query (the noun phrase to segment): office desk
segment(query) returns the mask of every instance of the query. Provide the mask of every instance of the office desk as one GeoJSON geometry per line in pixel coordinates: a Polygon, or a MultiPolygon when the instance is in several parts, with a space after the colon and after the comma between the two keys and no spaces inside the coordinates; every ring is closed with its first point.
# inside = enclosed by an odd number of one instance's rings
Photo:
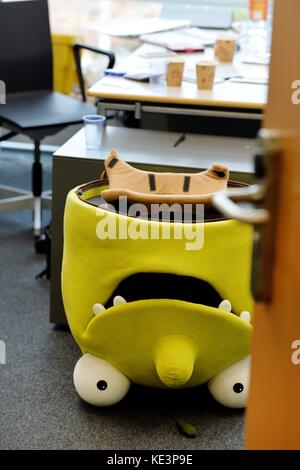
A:
{"type": "Polygon", "coordinates": [[[194,135],[187,135],[185,141],[174,149],[174,144],[180,134],[174,133],[121,128],[107,126],[102,149],[98,152],[87,152],[85,148],[85,139],[83,129],[76,134],[53,155],[52,209],[52,221],[51,230],[52,236],[51,259],[51,286],[50,321],[59,324],[65,324],[66,320],[61,295],[61,268],[63,248],[63,219],[65,200],[69,190],[80,184],[97,179],[103,168],[103,163],[112,148],[116,149],[122,158],[139,168],[152,171],[171,171],[194,172],[208,167],[214,162],[227,164],[234,179],[251,182],[251,175],[253,168],[252,156],[255,152],[256,142],[250,139],[240,139],[194,135]]]}
{"type": "MultiPolygon", "coordinates": [[[[106,114],[107,110],[117,110],[134,111],[135,115],[138,120],[143,112],[199,116],[203,116],[261,120],[267,100],[268,85],[260,84],[237,83],[227,80],[215,85],[212,91],[197,90],[197,84],[184,81],[181,87],[166,87],[164,91],[160,92],[155,91],[148,83],[140,83],[131,81],[122,77],[109,77],[105,76],[88,90],[88,95],[98,99],[98,109],[100,114],[106,114]]],[[[124,71],[139,70],[147,72],[149,60],[141,56],[158,48],[148,44],[144,44],[133,53],[118,69],[124,71]]],[[[186,62],[186,70],[194,70],[196,61],[203,60],[213,59],[213,48],[207,48],[205,53],[179,54],[175,57],[183,58],[186,62]]],[[[242,74],[264,78],[268,72],[268,67],[263,65],[241,64],[242,74]]],[[[235,63],[240,63],[242,57],[237,53],[235,63]]],[[[150,59],[154,61],[163,59],[150,59]]]]}

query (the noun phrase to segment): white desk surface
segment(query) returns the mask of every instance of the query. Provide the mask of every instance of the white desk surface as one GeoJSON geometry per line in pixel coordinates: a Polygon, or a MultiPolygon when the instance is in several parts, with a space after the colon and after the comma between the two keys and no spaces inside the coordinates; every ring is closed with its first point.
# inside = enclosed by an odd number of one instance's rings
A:
{"type": "MultiPolygon", "coordinates": [[[[122,77],[113,77],[105,76],[95,84],[88,91],[88,95],[99,98],[105,99],[137,101],[186,105],[227,107],[264,110],[267,100],[268,86],[263,84],[236,83],[227,81],[215,84],[213,91],[206,91],[198,90],[196,83],[183,82],[182,87],[167,87],[161,92],[154,91],[148,83],[140,83],[128,80],[122,77]]],[[[128,72],[134,70],[148,71],[149,63],[149,58],[144,58],[140,55],[150,50],[152,51],[158,47],[149,44],[145,44],[140,47],[123,63],[119,65],[116,69],[128,72]]],[[[205,53],[178,54],[176,57],[183,58],[186,62],[186,69],[190,70],[195,68],[195,63],[200,60],[213,59],[213,48],[206,48],[205,53]]],[[[268,73],[268,66],[264,65],[241,64],[241,69],[244,75],[264,78],[268,73]]],[[[236,63],[240,64],[241,60],[241,56],[236,54],[236,63]]],[[[155,58],[151,60],[163,60],[155,58]]]]}
{"type": "Polygon", "coordinates": [[[77,133],[58,150],[54,153],[55,157],[85,158],[103,161],[109,154],[112,149],[116,149],[121,158],[132,164],[147,164],[161,166],[191,169],[206,169],[214,162],[226,165],[231,172],[246,173],[253,173],[253,156],[256,150],[256,141],[252,139],[198,135],[194,134],[186,134],[186,140],[174,149],[174,145],[181,133],[144,130],[107,126],[105,132],[101,151],[86,151],[85,140],[84,128],[77,133]]]}

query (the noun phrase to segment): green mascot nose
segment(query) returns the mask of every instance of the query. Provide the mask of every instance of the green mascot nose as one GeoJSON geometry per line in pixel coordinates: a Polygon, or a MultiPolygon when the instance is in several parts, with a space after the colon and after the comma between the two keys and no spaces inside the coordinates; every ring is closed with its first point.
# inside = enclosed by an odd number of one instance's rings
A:
{"type": "Polygon", "coordinates": [[[155,346],[154,351],[154,360],[157,373],[161,381],[167,386],[171,388],[175,388],[183,386],[188,382],[192,375],[197,354],[197,346],[191,338],[182,335],[173,335],[162,338],[155,346]]]}

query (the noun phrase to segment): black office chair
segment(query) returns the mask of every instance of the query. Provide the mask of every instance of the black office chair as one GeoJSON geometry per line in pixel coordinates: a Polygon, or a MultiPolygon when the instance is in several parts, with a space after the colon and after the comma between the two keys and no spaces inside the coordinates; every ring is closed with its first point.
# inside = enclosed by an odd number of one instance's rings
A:
{"type": "Polygon", "coordinates": [[[32,167],[32,192],[6,186],[0,185],[0,195],[11,196],[0,200],[0,211],[27,209],[32,209],[34,216],[33,226],[37,250],[42,228],[41,213],[42,207],[49,207],[51,203],[49,196],[42,191],[42,166],[40,160],[40,141],[47,136],[55,134],[66,126],[82,122],[82,116],[88,114],[95,114],[96,109],[92,104],[87,104],[80,62],[80,49],[87,49],[107,56],[109,60],[108,67],[113,67],[115,60],[114,54],[103,50],[77,43],[74,47],[74,55],[83,102],[53,91],[52,51],[47,0],[25,0],[27,1],[0,2],[0,79],[6,84],[6,104],[0,106],[0,125],[10,131],[0,138],[0,142],[8,139],[18,134],[28,135],[34,141],[34,161],[32,167]]]}

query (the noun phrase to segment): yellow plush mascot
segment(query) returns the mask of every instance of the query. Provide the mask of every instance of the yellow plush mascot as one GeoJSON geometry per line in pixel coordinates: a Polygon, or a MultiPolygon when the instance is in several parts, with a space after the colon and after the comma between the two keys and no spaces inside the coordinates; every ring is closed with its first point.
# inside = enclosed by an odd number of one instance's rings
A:
{"type": "Polygon", "coordinates": [[[179,388],[197,386],[207,382],[212,395],[221,403],[230,407],[245,407],[247,399],[250,363],[251,317],[253,302],[250,290],[252,239],[252,229],[247,225],[217,217],[196,221],[162,220],[136,216],[131,213],[122,213],[103,199],[102,194],[113,189],[108,183],[97,181],[70,191],[66,202],[64,226],[64,250],[62,274],[62,287],[64,304],[71,331],[83,354],[74,369],[74,384],[81,398],[94,405],[103,406],[113,405],[124,397],[132,382],[152,387],[179,388]]]}

